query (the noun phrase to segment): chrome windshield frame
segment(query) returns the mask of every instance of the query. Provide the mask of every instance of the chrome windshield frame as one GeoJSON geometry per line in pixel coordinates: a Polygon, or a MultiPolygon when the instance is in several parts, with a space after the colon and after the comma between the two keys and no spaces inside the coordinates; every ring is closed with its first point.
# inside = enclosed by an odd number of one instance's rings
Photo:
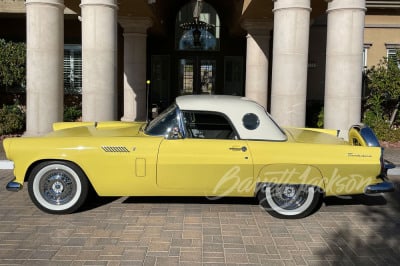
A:
{"type": "Polygon", "coordinates": [[[182,113],[177,104],[175,103],[170,106],[167,109],[154,119],[148,123],[148,124],[144,130],[144,133],[148,135],[159,136],[163,136],[167,139],[172,139],[165,134],[156,134],[149,132],[153,128],[155,128],[160,122],[161,124],[163,119],[172,113],[173,113],[175,118],[176,118],[177,125],[180,133],[183,139],[184,138],[186,137],[186,132],[183,119],[182,113]]]}

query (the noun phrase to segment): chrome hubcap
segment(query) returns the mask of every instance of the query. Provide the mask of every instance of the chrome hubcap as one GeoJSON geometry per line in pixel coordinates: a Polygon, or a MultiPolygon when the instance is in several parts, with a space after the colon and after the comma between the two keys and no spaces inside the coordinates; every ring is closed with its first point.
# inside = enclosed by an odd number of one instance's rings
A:
{"type": "Polygon", "coordinates": [[[295,188],[291,187],[285,187],[283,192],[283,196],[287,198],[293,198],[295,196],[296,190],[295,188]]]}
{"type": "Polygon", "coordinates": [[[63,184],[61,182],[57,181],[58,182],[55,182],[52,186],[53,191],[57,194],[61,194],[63,190],[63,184]]]}
{"type": "Polygon", "coordinates": [[[308,196],[308,192],[304,186],[300,185],[279,185],[271,187],[271,198],[275,203],[278,206],[283,209],[290,210],[294,210],[298,208],[303,205],[306,201],[308,196]]]}
{"type": "Polygon", "coordinates": [[[40,192],[42,196],[45,200],[51,204],[58,205],[66,204],[73,198],[76,193],[77,189],[77,185],[74,179],[69,173],[63,170],[58,169],[54,169],[46,173],[41,179],[39,186],[40,192]]]}

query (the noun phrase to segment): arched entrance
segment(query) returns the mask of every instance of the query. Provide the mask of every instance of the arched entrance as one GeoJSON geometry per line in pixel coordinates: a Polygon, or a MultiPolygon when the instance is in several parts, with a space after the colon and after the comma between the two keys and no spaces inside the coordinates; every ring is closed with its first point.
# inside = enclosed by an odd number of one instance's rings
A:
{"type": "Polygon", "coordinates": [[[179,54],[177,71],[179,92],[180,95],[191,94],[214,94],[216,91],[216,78],[218,63],[217,65],[216,55],[220,49],[220,19],[215,9],[210,5],[201,1],[189,2],[181,8],[176,16],[175,25],[175,49],[179,54]]]}
{"type": "Polygon", "coordinates": [[[228,27],[229,23],[225,22],[226,14],[221,18],[218,13],[223,11],[217,9],[210,3],[200,0],[192,0],[179,7],[171,18],[168,33],[168,40],[162,39],[150,39],[151,65],[151,105],[156,104],[162,108],[173,101],[176,96],[191,94],[213,94],[244,95],[244,68],[246,43],[245,34],[231,31],[228,27]],[[168,43],[169,50],[164,49],[168,43]]]}

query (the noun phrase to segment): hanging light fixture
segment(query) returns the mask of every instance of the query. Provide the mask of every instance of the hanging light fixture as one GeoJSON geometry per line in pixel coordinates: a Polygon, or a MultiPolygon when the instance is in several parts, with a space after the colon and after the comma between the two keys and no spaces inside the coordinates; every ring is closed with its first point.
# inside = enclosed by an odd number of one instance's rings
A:
{"type": "Polygon", "coordinates": [[[193,10],[192,17],[193,15],[193,20],[182,23],[180,26],[183,30],[187,31],[191,31],[192,47],[193,48],[197,49],[201,48],[202,44],[202,38],[204,38],[204,34],[210,29],[213,29],[215,26],[200,20],[200,16],[202,11],[203,5],[203,0],[195,0],[193,4],[193,10]]]}
{"type": "Polygon", "coordinates": [[[201,35],[201,31],[199,29],[199,20],[202,8],[202,0],[197,0],[194,7],[193,14],[193,19],[195,23],[195,28],[192,33],[193,37],[193,43],[195,47],[197,47],[201,46],[201,42],[200,39],[201,35]]]}
{"type": "Polygon", "coordinates": [[[195,22],[198,22],[200,17],[200,15],[202,10],[203,0],[197,0],[194,6],[193,13],[193,18],[195,22]]]}

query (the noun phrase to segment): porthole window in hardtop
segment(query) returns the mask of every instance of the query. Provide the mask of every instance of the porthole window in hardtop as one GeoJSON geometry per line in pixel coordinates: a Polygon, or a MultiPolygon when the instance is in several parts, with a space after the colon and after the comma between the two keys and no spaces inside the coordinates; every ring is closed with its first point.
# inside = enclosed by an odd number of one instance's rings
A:
{"type": "Polygon", "coordinates": [[[186,129],[187,137],[190,138],[213,139],[236,139],[237,135],[234,129],[226,117],[219,113],[207,112],[183,111],[183,119],[186,129]]]}
{"type": "Polygon", "coordinates": [[[219,51],[220,33],[220,19],[215,9],[210,5],[201,0],[194,1],[193,0],[181,8],[177,15],[175,25],[175,40],[177,50],[192,51],[219,51]]]}
{"type": "Polygon", "coordinates": [[[249,130],[254,130],[258,128],[260,124],[260,122],[259,118],[256,114],[252,113],[248,113],[244,115],[242,121],[245,128],[249,130]]]}

